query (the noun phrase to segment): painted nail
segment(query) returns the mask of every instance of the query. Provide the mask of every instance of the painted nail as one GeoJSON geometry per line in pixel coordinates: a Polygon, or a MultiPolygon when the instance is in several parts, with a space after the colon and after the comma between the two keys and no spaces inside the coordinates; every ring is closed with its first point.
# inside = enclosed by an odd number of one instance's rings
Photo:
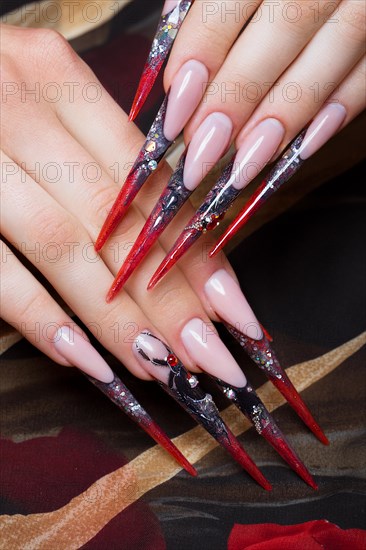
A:
{"type": "Polygon", "coordinates": [[[171,142],[175,140],[191,117],[202,98],[208,82],[209,73],[204,64],[195,60],[189,60],[183,65],[175,76],[170,89],[168,102],[164,126],[164,135],[171,142]]]}
{"type": "Polygon", "coordinates": [[[254,340],[234,327],[227,323],[224,323],[227,329],[239,343],[254,362],[266,375],[285,398],[298,415],[314,434],[323,444],[328,445],[329,442],[323,431],[313,417],[311,413],[287,375],[285,370],[281,366],[271,345],[265,335],[259,340],[254,340]]]}
{"type": "Polygon", "coordinates": [[[265,179],[218,241],[210,253],[210,257],[216,255],[236,234],[262,206],[273,194],[292,178],[292,177],[300,168],[304,161],[320,149],[336,132],[342,124],[346,116],[346,109],[340,104],[336,104],[332,103],[323,108],[315,118],[313,122],[298,135],[265,179]]]}
{"type": "Polygon", "coordinates": [[[260,340],[263,336],[262,328],[253,311],[247,301],[239,285],[229,273],[224,269],[220,269],[213,274],[208,280],[204,286],[204,292],[212,308],[217,314],[222,319],[253,339],[260,340]]]}
{"type": "Polygon", "coordinates": [[[145,102],[168,55],[173,45],[178,32],[192,4],[192,0],[167,0],[164,5],[163,10],[147,61],[144,68],[133,103],[129,116],[129,120],[134,120],[145,102]]]}
{"type": "Polygon", "coordinates": [[[205,175],[206,170],[210,170],[225,151],[230,141],[232,126],[231,120],[225,115],[220,113],[214,113],[206,118],[195,134],[190,144],[181,157],[175,170],[136,240],[123,265],[117,275],[107,296],[109,302],[122,288],[164,230],[190,196],[194,189],[205,175]]]}
{"type": "Polygon", "coordinates": [[[85,338],[70,327],[65,326],[58,329],[54,341],[55,349],[69,362],[75,366],[101,391],[131,419],[135,422],[159,444],[190,474],[196,476],[197,472],[159,426],[149,415],[95,349],[85,338]]]}
{"type": "Polygon", "coordinates": [[[208,76],[208,72],[204,65],[195,61],[188,61],[183,66],[174,79],[171,90],[167,95],[146,138],[145,142],[119,193],[115,202],[105,221],[95,244],[95,249],[99,251],[116,228],[127,211],[132,202],[148,178],[155,170],[175,138],[183,128],[185,124],[193,113],[204,93],[204,87],[203,83],[208,76]],[[169,134],[169,140],[165,133],[165,122],[168,116],[171,120],[168,126],[171,131],[175,123],[176,135],[171,139],[173,134],[169,134]]]}
{"type": "MultiPolygon", "coordinates": [[[[212,326],[197,318],[188,322],[182,330],[181,336],[185,349],[193,361],[206,373],[213,377],[226,396],[233,401],[252,423],[259,434],[263,436],[300,476],[314,488],[315,484],[305,466],[290,446],[268,411],[248,382],[242,370],[214,330],[212,326]]],[[[239,301],[234,307],[240,307],[239,301]]]]}
{"type": "Polygon", "coordinates": [[[152,277],[148,285],[148,289],[153,288],[198,239],[201,235],[216,228],[228,209],[239,195],[244,187],[262,170],[264,166],[271,158],[281,142],[285,131],[280,122],[275,119],[266,119],[255,128],[243,143],[236,156],[229,162],[216,183],[174,244],[152,277]]]}
{"type": "Polygon", "coordinates": [[[265,489],[270,490],[271,486],[248,455],[242,448],[237,440],[221,418],[211,396],[203,391],[199,385],[197,378],[189,373],[171,349],[163,342],[148,331],[143,331],[137,338],[133,347],[133,351],[141,366],[158,381],[163,389],[173,398],[226,449],[241,466],[265,489]]]}

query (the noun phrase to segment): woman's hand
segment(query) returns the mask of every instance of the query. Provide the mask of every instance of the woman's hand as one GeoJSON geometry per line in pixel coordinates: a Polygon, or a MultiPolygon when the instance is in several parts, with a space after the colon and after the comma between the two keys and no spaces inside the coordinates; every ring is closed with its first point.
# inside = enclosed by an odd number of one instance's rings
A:
{"type": "MultiPolygon", "coordinates": [[[[141,331],[146,330],[163,337],[188,368],[194,370],[214,362],[217,376],[223,366],[238,373],[238,366],[216,335],[209,318],[216,319],[205,285],[214,273],[222,270],[237,294],[237,286],[227,260],[222,256],[209,263],[205,261],[209,247],[207,242],[190,253],[182,264],[162,285],[147,294],[146,286],[152,272],[164,256],[163,247],[156,246],[144,264],[112,304],[106,304],[105,295],[160,192],[170,173],[166,165],[158,171],[140,195],[99,257],[92,247],[102,224],[118,192],[118,183],[122,182],[143,141],[142,135],[106,92],[91,71],[59,34],[49,30],[31,30],[4,26],[1,33],[2,79],[2,170],[1,231],[6,240],[38,270],[105,347],[139,377],[149,378],[132,352],[132,345],[141,331]],[[199,336],[202,341],[196,352],[191,345],[199,336]]],[[[2,243],[2,316],[36,346],[58,363],[68,365],[86,361],[85,348],[81,343],[73,356],[63,353],[64,334],[59,330],[74,323],[44,287],[16,257],[6,243],[2,243]]],[[[182,221],[191,215],[191,206],[186,206],[162,238],[162,246],[169,248],[177,235],[182,221]]],[[[262,331],[249,308],[245,314],[253,332],[255,322],[259,338],[262,331]]]]}
{"type": "Polygon", "coordinates": [[[205,96],[186,129],[186,141],[189,142],[202,121],[211,113],[219,112],[229,116],[233,123],[233,138],[238,148],[259,123],[266,119],[276,119],[283,125],[283,136],[275,146],[278,154],[320,110],[327,100],[342,102],[346,113],[335,131],[347,125],[365,106],[365,3],[358,0],[338,0],[314,2],[310,0],[302,0],[295,2],[280,0],[276,2],[256,0],[214,0],[194,3],[178,35],[165,72],[165,86],[167,90],[180,67],[188,60],[198,60],[208,68],[210,76],[205,96]]]}

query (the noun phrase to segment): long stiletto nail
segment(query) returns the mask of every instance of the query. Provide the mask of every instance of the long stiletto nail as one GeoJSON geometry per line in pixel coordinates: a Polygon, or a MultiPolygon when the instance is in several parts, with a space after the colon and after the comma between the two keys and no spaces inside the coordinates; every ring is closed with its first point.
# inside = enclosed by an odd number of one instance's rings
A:
{"type": "Polygon", "coordinates": [[[135,119],[146,100],[153,86],[165,60],[167,57],[173,45],[178,32],[192,4],[193,0],[167,0],[164,6],[161,18],[159,22],[149,55],[144,68],[133,103],[129,116],[130,121],[135,119]]]}
{"type": "Polygon", "coordinates": [[[210,253],[210,257],[216,255],[248,221],[276,191],[289,181],[307,159],[321,148],[336,132],[340,127],[347,115],[346,110],[342,105],[333,103],[326,106],[315,118],[313,122],[296,137],[279,161],[275,165],[263,182],[249,200],[245,206],[218,241],[210,253]]]}
{"type": "Polygon", "coordinates": [[[174,140],[180,133],[200,102],[204,92],[204,87],[208,77],[208,70],[203,64],[194,60],[185,63],[178,72],[173,81],[171,89],[166,96],[162,105],[148,134],[145,142],[119,193],[115,202],[103,225],[95,245],[96,250],[99,251],[116,228],[133,200],[148,178],[157,168],[159,163],[174,140]]]}
{"type": "Polygon", "coordinates": [[[206,174],[216,163],[229,145],[233,125],[229,117],[221,113],[213,113],[208,116],[195,133],[190,144],[181,157],[175,170],[135,242],[117,276],[106,299],[110,301],[124,285],[164,230],[187,200],[206,174]]]}
{"type": "Polygon", "coordinates": [[[199,319],[191,319],[183,329],[181,335],[183,343],[189,356],[200,368],[214,378],[225,395],[232,400],[252,423],[258,433],[264,437],[290,466],[295,471],[312,487],[316,488],[315,482],[300,459],[290,446],[268,411],[251,386],[237,363],[217,334],[213,331],[211,327],[199,319]]]}
{"type": "Polygon", "coordinates": [[[189,373],[177,357],[167,345],[148,331],[143,331],[137,338],[133,347],[134,353],[143,368],[154,377],[165,391],[172,397],[228,451],[233,457],[263,488],[270,490],[271,486],[257,467],[240,445],[235,437],[223,421],[210,395],[205,393],[199,386],[197,378],[189,373]]]}
{"type": "Polygon", "coordinates": [[[57,351],[68,361],[75,366],[100,390],[131,419],[135,422],[172,456],[184,469],[193,476],[197,475],[195,468],[190,464],[184,456],[159,426],[150,416],[138,402],[127,388],[90,343],[82,336],[69,327],[65,326],[58,329],[53,343],[57,351]]]}
{"type": "Polygon", "coordinates": [[[290,402],[294,409],[320,440],[324,443],[328,442],[324,434],[312,417],[301,398],[277,360],[275,353],[268,340],[267,334],[257,319],[252,309],[248,303],[239,285],[225,269],[220,269],[211,276],[204,286],[205,294],[212,308],[223,322],[228,330],[238,341],[252,359],[267,375],[285,397],[291,393],[290,402]]]}
{"type": "Polygon", "coordinates": [[[281,123],[275,119],[266,119],[253,130],[243,144],[234,159],[229,162],[218,181],[208,194],[204,201],[183,231],[154,274],[148,285],[149,289],[153,288],[186,252],[202,234],[216,228],[228,209],[246,186],[264,167],[276,151],[282,140],[285,132],[281,123]]]}
{"type": "Polygon", "coordinates": [[[261,339],[254,339],[247,335],[244,331],[242,332],[228,323],[223,322],[227,329],[239,343],[254,362],[266,375],[285,398],[298,415],[314,434],[323,444],[328,445],[329,442],[323,431],[313,417],[311,413],[287,375],[285,370],[281,366],[272,347],[264,333],[261,339]]]}

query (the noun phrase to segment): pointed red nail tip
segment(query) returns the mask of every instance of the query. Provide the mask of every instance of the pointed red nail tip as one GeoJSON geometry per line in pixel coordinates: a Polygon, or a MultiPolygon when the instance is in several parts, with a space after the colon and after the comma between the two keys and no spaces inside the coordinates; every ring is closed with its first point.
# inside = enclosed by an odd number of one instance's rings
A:
{"type": "Polygon", "coordinates": [[[329,441],[323,431],[313,417],[310,411],[289,379],[286,374],[284,380],[280,380],[275,378],[271,379],[273,383],[294,410],[316,437],[321,442],[326,445],[329,445],[329,441]]]}
{"type": "Polygon", "coordinates": [[[148,424],[149,425],[142,426],[156,442],[166,450],[187,472],[194,477],[198,475],[197,471],[194,467],[186,458],[170,439],[160,427],[160,426],[153,421],[148,424]]]}
{"type": "Polygon", "coordinates": [[[227,439],[221,438],[219,439],[219,443],[223,446],[242,467],[258,484],[268,491],[272,489],[271,485],[250,457],[242,447],[239,442],[229,429],[227,429],[227,439]]]}
{"type": "Polygon", "coordinates": [[[159,266],[150,280],[147,289],[150,290],[165,276],[178,261],[191,247],[200,236],[201,236],[202,232],[194,227],[187,227],[180,235],[173,246],[159,266]]]}

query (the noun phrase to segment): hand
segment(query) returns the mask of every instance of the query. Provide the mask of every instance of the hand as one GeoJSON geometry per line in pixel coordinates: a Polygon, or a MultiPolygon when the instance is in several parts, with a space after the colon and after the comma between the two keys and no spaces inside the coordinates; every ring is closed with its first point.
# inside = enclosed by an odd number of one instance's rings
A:
{"type": "MultiPolygon", "coordinates": [[[[163,337],[190,370],[197,371],[197,357],[188,352],[182,338],[182,331],[192,319],[199,319],[202,334],[206,329],[212,343],[207,355],[211,359],[216,352],[216,368],[225,363],[237,373],[238,366],[216,335],[210,320],[217,318],[203,288],[213,273],[222,269],[235,287],[234,274],[223,255],[213,262],[205,262],[204,252],[209,250],[207,243],[190,254],[178,270],[154,291],[147,293],[146,286],[153,269],[165,255],[162,246],[156,246],[144,266],[112,304],[105,303],[105,295],[126,255],[169,176],[169,169],[165,166],[157,172],[120,225],[112,240],[99,258],[93,251],[93,243],[118,191],[116,179],[121,182],[143,141],[141,134],[105,91],[94,75],[60,35],[50,30],[30,30],[4,26],[2,32],[3,94],[2,117],[2,195],[1,231],[6,240],[34,265],[103,345],[136,375],[145,379],[150,378],[132,352],[132,345],[139,333],[145,329],[163,337]]],[[[2,316],[32,343],[55,361],[64,365],[72,364],[57,342],[58,329],[74,323],[43,286],[17,258],[4,242],[2,248],[2,316]]],[[[178,233],[182,219],[192,214],[188,205],[161,240],[162,245],[169,248],[178,233]]],[[[80,367],[86,347],[81,345],[72,362],[80,367]]],[[[202,366],[210,361],[202,359],[202,366]]]]}
{"type": "Polygon", "coordinates": [[[176,39],[165,73],[165,90],[169,89],[175,75],[187,60],[195,60],[204,64],[209,70],[209,84],[203,99],[186,129],[185,138],[188,143],[202,122],[210,113],[219,112],[229,116],[234,126],[232,136],[238,148],[260,122],[266,119],[275,119],[282,124],[283,131],[269,137],[277,154],[294,138],[319,111],[326,101],[336,101],[344,107],[344,116],[338,119],[334,132],[348,124],[365,107],[365,4],[356,0],[342,0],[314,2],[306,0],[300,2],[248,0],[219,2],[215,0],[208,2],[195,1],[176,39]]]}

